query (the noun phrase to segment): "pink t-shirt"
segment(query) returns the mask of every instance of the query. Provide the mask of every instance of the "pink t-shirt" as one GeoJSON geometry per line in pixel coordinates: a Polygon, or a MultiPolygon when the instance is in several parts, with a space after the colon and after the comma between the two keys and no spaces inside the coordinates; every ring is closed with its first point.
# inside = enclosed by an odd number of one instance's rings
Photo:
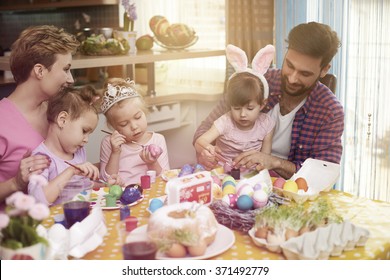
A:
{"type": "Polygon", "coordinates": [[[271,132],[275,124],[274,120],[266,114],[260,113],[252,129],[245,131],[239,129],[232,120],[231,113],[227,112],[215,121],[214,124],[220,134],[216,141],[216,145],[221,149],[223,156],[227,159],[233,159],[244,151],[251,150],[261,150],[263,140],[267,134],[271,132]]]}
{"type": "MultiPolygon", "coordinates": [[[[123,144],[121,148],[121,152],[119,164],[119,174],[121,178],[124,182],[126,186],[130,184],[140,183],[140,176],[145,175],[148,170],[147,166],[144,161],[140,158],[141,147],[131,147],[125,144],[123,144]]],[[[161,165],[162,171],[170,169],[167,148],[164,136],[160,134],[152,132],[152,138],[144,145],[154,144],[161,147],[163,151],[158,159],[158,163],[161,165]]],[[[100,176],[105,180],[107,180],[108,175],[105,170],[108,161],[111,154],[110,136],[108,134],[102,141],[100,155],[100,176]]]]}
{"type": "Polygon", "coordinates": [[[33,151],[44,139],[27,121],[14,104],[8,98],[3,98],[0,102],[0,182],[5,181],[15,176],[19,167],[21,159],[28,150],[33,151]]]}
{"type": "MultiPolygon", "coordinates": [[[[49,181],[53,180],[56,177],[66,169],[69,168],[69,165],[65,163],[65,160],[57,156],[51,152],[43,142],[33,151],[33,154],[42,154],[46,155],[51,159],[51,163],[49,167],[44,170],[41,174],[44,177],[49,181]]],[[[62,192],[57,199],[52,205],[61,204],[64,202],[71,200],[79,193],[87,188],[91,186],[92,183],[90,179],[83,176],[75,175],[69,181],[64,188],[62,192]]],[[[36,198],[36,200],[47,205],[49,205],[42,188],[39,186],[37,186],[30,182],[28,186],[28,193],[36,198]]],[[[86,153],[85,148],[80,148],[75,152],[73,159],[67,161],[72,164],[81,164],[86,162],[86,153]]]]}

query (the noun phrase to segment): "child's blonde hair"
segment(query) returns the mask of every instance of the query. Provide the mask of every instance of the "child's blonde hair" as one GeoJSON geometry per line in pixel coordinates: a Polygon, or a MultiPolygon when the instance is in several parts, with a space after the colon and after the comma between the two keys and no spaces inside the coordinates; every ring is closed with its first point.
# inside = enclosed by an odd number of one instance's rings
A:
{"type": "Polygon", "coordinates": [[[47,114],[47,118],[49,122],[55,122],[57,117],[62,111],[66,111],[69,115],[71,120],[75,120],[79,118],[83,113],[89,110],[93,111],[97,114],[99,113],[100,97],[96,91],[93,87],[88,85],[80,88],[72,87],[68,87],[64,89],[58,94],[49,100],[48,105],[47,114]]]}

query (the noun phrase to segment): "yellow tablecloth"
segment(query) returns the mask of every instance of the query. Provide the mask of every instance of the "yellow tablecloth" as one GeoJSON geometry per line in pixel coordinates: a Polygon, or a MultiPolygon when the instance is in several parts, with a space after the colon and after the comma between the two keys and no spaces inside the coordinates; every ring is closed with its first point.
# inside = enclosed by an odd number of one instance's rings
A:
{"type": "MultiPolygon", "coordinates": [[[[353,196],[343,192],[332,190],[332,191],[320,194],[328,197],[344,218],[349,220],[356,225],[370,230],[370,237],[364,247],[357,247],[351,251],[344,251],[340,257],[332,257],[329,259],[390,259],[390,203],[381,202],[353,196]]],[[[242,260],[247,259],[282,260],[286,258],[281,254],[273,253],[265,249],[256,246],[248,235],[234,230],[236,240],[233,246],[223,253],[212,258],[219,260],[242,260]]],[[[115,226],[120,219],[119,209],[113,210],[104,210],[108,234],[104,237],[104,241],[98,248],[84,256],[83,259],[105,260],[114,259],[122,259],[121,248],[118,240],[115,226]]],[[[150,215],[147,209],[150,199],[165,195],[165,183],[162,179],[157,178],[156,183],[152,184],[151,190],[144,190],[144,198],[142,202],[136,205],[131,207],[131,216],[144,217],[150,215]]],[[[51,208],[51,217],[44,221],[43,225],[49,227],[54,223],[53,216],[57,214],[63,213],[62,206],[56,206],[51,208]]]]}

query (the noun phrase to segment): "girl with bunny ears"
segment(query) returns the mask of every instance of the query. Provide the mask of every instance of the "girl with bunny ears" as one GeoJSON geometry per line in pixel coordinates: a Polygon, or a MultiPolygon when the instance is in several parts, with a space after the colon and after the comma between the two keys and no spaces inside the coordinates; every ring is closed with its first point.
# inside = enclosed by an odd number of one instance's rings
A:
{"type": "Polygon", "coordinates": [[[228,82],[226,96],[230,110],[215,121],[211,128],[198,138],[195,143],[195,149],[200,154],[204,149],[213,160],[223,158],[228,161],[228,164],[241,153],[250,150],[256,150],[267,154],[271,154],[272,137],[275,124],[272,118],[260,111],[265,107],[269,92],[268,84],[263,75],[268,69],[271,62],[274,56],[275,50],[272,45],[268,45],[257,52],[252,62],[252,68],[248,68],[248,60],[244,51],[237,47],[229,44],[226,49],[226,55],[228,60],[236,71],[230,78],[228,82]],[[211,144],[215,142],[215,147],[211,144]]]}

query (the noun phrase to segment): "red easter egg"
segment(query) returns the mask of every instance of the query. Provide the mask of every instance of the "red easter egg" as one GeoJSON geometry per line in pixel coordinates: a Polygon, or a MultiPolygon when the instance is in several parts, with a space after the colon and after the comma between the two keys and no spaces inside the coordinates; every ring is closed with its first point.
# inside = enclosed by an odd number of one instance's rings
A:
{"type": "Polygon", "coordinates": [[[280,177],[278,178],[274,181],[273,186],[276,188],[283,189],[283,186],[286,180],[283,178],[280,177]]]}

